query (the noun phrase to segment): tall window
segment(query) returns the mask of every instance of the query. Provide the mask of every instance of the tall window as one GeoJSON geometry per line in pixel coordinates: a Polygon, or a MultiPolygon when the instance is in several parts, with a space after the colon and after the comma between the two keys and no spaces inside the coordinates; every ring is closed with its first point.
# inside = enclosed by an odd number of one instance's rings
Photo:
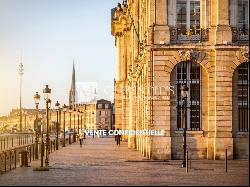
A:
{"type": "Polygon", "coordinates": [[[195,35],[200,34],[200,0],[177,0],[176,8],[177,14],[177,19],[178,35],[187,35],[188,33],[192,35],[195,35]]]}
{"type": "Polygon", "coordinates": [[[249,80],[249,76],[248,72],[249,64],[250,63],[246,62],[242,64],[237,68],[238,74],[238,117],[239,131],[244,131],[248,132],[249,130],[249,124],[248,126],[249,118],[249,80]]]}
{"type": "Polygon", "coordinates": [[[177,129],[181,129],[182,127],[182,115],[181,117],[182,111],[182,107],[183,103],[181,97],[181,92],[180,88],[183,83],[187,85],[189,89],[189,92],[187,100],[187,110],[186,114],[187,124],[187,130],[200,130],[201,128],[200,112],[201,108],[200,103],[201,98],[200,95],[201,87],[200,89],[201,75],[201,69],[199,64],[189,61],[185,62],[182,62],[177,65],[176,71],[176,75],[177,97],[177,129]]]}
{"type": "Polygon", "coordinates": [[[109,109],[109,104],[105,104],[105,109],[109,109]]]}
{"type": "Polygon", "coordinates": [[[98,109],[102,109],[102,104],[98,104],[98,109]]]}
{"type": "Polygon", "coordinates": [[[248,0],[238,0],[238,28],[244,32],[246,32],[246,29],[248,29],[248,19],[249,21],[248,14],[249,16],[248,8],[249,10],[248,5],[248,0]]]}
{"type": "Polygon", "coordinates": [[[249,40],[249,5],[249,0],[230,0],[230,7],[229,11],[230,19],[230,25],[232,29],[232,34],[233,32],[232,38],[233,42],[248,42],[249,40]]]}

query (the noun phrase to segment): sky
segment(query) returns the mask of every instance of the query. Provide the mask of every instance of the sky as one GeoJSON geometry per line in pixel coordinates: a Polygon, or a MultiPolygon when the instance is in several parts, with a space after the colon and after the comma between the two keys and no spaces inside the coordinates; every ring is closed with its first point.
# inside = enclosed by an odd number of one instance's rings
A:
{"type": "Polygon", "coordinates": [[[113,84],[115,73],[116,55],[115,42],[111,32],[111,15],[110,10],[117,5],[118,0],[0,0],[0,115],[7,115],[13,108],[19,108],[19,84],[20,78],[18,72],[18,66],[22,58],[24,67],[23,84],[22,92],[24,108],[35,108],[33,97],[37,90],[42,97],[39,108],[44,108],[45,104],[43,97],[42,91],[47,83],[52,90],[52,106],[57,100],[62,104],[68,104],[69,92],[71,81],[71,77],[74,59],[76,72],[76,83],[93,84],[97,84],[97,98],[101,98],[113,100],[113,84]]]}

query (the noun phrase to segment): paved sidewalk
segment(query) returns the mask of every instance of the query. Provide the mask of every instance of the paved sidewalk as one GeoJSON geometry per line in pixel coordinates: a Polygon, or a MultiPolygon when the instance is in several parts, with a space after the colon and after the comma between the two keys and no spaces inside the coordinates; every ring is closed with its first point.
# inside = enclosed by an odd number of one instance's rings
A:
{"type": "Polygon", "coordinates": [[[117,186],[126,185],[198,185],[248,185],[249,181],[248,177],[249,173],[248,164],[248,160],[242,161],[237,160],[233,161],[229,161],[228,174],[224,170],[224,161],[210,161],[206,160],[200,161],[192,161],[192,167],[189,173],[185,173],[185,169],[181,168],[181,161],[169,161],[165,162],[155,161],[148,161],[137,151],[131,150],[127,148],[126,143],[122,143],[121,147],[117,147],[113,138],[90,138],[84,141],[83,148],[75,144],[59,150],[50,155],[50,171],[44,172],[33,171],[32,168],[40,163],[39,161],[33,162],[31,167],[27,168],[18,168],[0,176],[0,185],[24,185],[29,186],[50,185],[54,186],[73,185],[119,185],[117,186]]]}

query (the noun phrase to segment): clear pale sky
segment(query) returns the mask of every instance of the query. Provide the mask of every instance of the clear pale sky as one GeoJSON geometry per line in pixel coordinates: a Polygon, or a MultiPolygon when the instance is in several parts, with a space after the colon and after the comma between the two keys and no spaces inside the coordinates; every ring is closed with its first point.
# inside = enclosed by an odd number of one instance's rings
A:
{"type": "MultiPolygon", "coordinates": [[[[53,106],[57,99],[62,104],[68,104],[68,96],[71,80],[73,59],[75,59],[76,77],[76,82],[97,82],[98,89],[97,90],[98,98],[113,100],[113,82],[115,74],[116,51],[113,37],[111,35],[111,16],[110,9],[117,5],[118,0],[0,0],[0,115],[7,115],[11,109],[19,107],[19,80],[18,69],[21,53],[24,67],[23,86],[23,107],[28,108],[34,108],[33,96],[37,90],[42,96],[42,90],[47,83],[52,90],[52,100],[53,106]]],[[[44,101],[42,98],[40,108],[44,107],[44,101]]]]}

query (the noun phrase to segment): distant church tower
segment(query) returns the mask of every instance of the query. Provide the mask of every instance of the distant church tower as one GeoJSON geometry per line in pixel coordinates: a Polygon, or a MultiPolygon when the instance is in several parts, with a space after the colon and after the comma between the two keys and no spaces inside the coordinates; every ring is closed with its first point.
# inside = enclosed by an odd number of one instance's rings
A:
{"type": "Polygon", "coordinates": [[[76,88],[75,73],[75,66],[73,62],[73,67],[72,78],[71,87],[69,93],[69,106],[75,106],[77,100],[76,96],[77,96],[76,88]]]}

